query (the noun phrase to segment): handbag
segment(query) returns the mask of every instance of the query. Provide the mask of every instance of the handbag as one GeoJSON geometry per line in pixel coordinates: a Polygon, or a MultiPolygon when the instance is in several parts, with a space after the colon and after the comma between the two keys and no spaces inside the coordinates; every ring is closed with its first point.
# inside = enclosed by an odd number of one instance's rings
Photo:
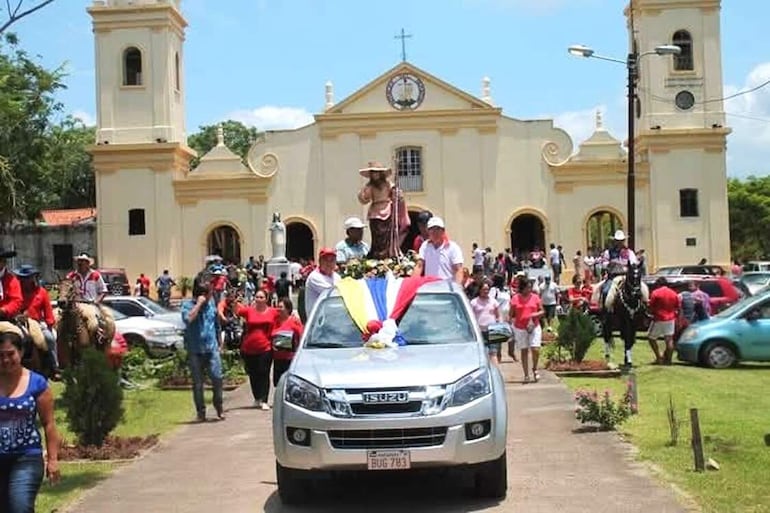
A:
{"type": "Polygon", "coordinates": [[[485,341],[489,344],[503,343],[510,339],[513,335],[510,325],[504,322],[497,322],[489,325],[486,331],[485,341]]]}
{"type": "Polygon", "coordinates": [[[288,331],[279,331],[274,333],[272,337],[272,345],[274,350],[281,351],[294,351],[294,332],[286,330],[288,331]]]}

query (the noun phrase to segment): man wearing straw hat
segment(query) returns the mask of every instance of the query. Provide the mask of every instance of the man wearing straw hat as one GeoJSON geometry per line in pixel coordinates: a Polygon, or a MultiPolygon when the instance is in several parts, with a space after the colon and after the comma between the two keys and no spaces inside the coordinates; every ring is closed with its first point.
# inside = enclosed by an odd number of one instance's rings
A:
{"type": "Polygon", "coordinates": [[[108,291],[107,287],[100,273],[92,268],[94,261],[87,253],[81,253],[74,258],[76,265],[76,269],[67,275],[67,279],[71,280],[76,287],[82,300],[96,303],[100,303],[108,291]]]}
{"type": "Polygon", "coordinates": [[[369,204],[368,217],[371,235],[371,248],[369,256],[376,259],[384,259],[398,256],[403,241],[408,232],[410,222],[403,197],[398,189],[390,180],[392,169],[377,162],[369,162],[368,166],[359,170],[359,174],[369,180],[358,193],[358,199],[361,204],[369,204]]]}

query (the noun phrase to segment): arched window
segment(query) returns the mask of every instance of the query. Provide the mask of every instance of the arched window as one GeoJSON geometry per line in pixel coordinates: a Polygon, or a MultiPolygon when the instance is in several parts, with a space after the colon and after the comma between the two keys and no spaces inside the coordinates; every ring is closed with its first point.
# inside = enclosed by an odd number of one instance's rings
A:
{"type": "Polygon", "coordinates": [[[405,191],[423,191],[422,170],[422,155],[420,147],[407,146],[409,147],[401,147],[396,149],[396,173],[399,187],[405,191]]]}
{"type": "Polygon", "coordinates": [[[674,69],[678,71],[684,71],[693,70],[693,47],[691,34],[685,30],[680,30],[675,32],[672,39],[672,44],[681,48],[680,54],[673,56],[674,62],[674,69]]]}
{"type": "Polygon", "coordinates": [[[174,62],[175,68],[175,88],[176,92],[181,90],[180,69],[180,59],[179,54],[177,51],[175,54],[175,64],[174,62]]]}
{"type": "Polygon", "coordinates": [[[123,85],[128,86],[138,86],[142,85],[142,55],[140,50],[135,47],[128,47],[123,54],[123,85]]]}

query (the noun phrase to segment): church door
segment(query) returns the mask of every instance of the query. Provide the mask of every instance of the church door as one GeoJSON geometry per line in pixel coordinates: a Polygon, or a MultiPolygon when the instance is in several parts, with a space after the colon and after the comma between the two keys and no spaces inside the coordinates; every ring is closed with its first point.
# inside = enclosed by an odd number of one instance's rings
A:
{"type": "Polygon", "coordinates": [[[608,247],[613,236],[616,230],[623,230],[623,225],[618,216],[608,211],[598,211],[590,216],[587,222],[586,228],[587,250],[601,251],[608,247]]]}
{"type": "Polygon", "coordinates": [[[207,238],[207,246],[208,254],[221,256],[225,262],[241,263],[241,242],[239,234],[232,226],[224,225],[220,225],[211,230],[207,238]]]}
{"type": "Polygon", "coordinates": [[[295,260],[304,259],[309,260],[315,258],[314,240],[312,231],[309,226],[304,223],[297,221],[286,224],[286,235],[287,239],[286,256],[289,260],[295,260]]]}
{"type": "Polygon", "coordinates": [[[521,214],[512,221],[510,229],[510,238],[511,248],[515,253],[530,252],[537,246],[540,250],[545,250],[545,231],[543,223],[541,219],[535,215],[531,214],[521,214]]]}

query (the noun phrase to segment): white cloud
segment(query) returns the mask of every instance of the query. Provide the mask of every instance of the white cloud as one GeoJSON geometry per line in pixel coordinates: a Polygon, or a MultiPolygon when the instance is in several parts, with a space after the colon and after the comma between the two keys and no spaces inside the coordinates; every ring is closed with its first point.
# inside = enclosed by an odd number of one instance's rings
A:
{"type": "Polygon", "coordinates": [[[76,110],[72,113],[72,117],[78,119],[85,125],[89,127],[96,125],[96,120],[95,116],[85,111],[81,110],[76,110]]]}
{"type": "Polygon", "coordinates": [[[294,129],[312,123],[314,119],[312,114],[303,108],[273,106],[269,105],[251,109],[243,109],[232,112],[227,116],[227,119],[232,119],[255,127],[260,130],[294,129]]]}
{"type": "MultiPolygon", "coordinates": [[[[770,174],[770,86],[766,86],[758,90],[726,101],[724,108],[727,114],[727,124],[733,131],[728,140],[728,150],[727,154],[728,172],[731,176],[744,177],[751,174],[760,175],[770,174]]],[[[727,96],[757,87],[770,80],[770,62],[757,65],[747,76],[743,85],[739,86],[729,84],[724,86],[724,95],[727,96]]]]}

